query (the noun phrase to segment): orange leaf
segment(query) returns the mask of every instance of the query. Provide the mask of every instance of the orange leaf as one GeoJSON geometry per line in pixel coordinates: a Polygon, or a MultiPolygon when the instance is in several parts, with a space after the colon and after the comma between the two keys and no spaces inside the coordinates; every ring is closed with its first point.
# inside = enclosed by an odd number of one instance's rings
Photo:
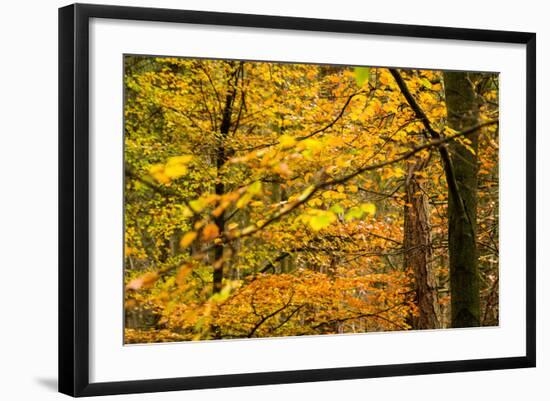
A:
{"type": "Polygon", "coordinates": [[[206,241],[211,240],[219,236],[219,229],[217,225],[213,223],[210,223],[204,227],[202,234],[202,238],[206,241]]]}
{"type": "Polygon", "coordinates": [[[126,286],[126,290],[133,290],[137,291],[143,288],[147,288],[153,285],[159,277],[157,272],[148,272],[136,278],[129,282],[126,286]]]}
{"type": "Polygon", "coordinates": [[[186,264],[181,266],[176,276],[176,282],[178,286],[183,287],[185,284],[185,280],[187,276],[191,273],[192,269],[191,265],[190,264],[186,264]]]}
{"type": "Polygon", "coordinates": [[[182,237],[180,241],[180,245],[182,248],[186,248],[187,247],[194,241],[197,236],[197,233],[194,231],[189,231],[182,237]]]}

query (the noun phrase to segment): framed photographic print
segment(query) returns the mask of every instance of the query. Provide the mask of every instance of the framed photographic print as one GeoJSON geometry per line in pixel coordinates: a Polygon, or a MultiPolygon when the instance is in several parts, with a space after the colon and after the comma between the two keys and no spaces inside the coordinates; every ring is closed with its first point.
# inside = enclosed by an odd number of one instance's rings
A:
{"type": "Polygon", "coordinates": [[[535,34],[527,33],[193,11],[76,4],[59,9],[59,228],[59,390],[73,396],[84,396],[530,367],[535,366],[535,34]]]}

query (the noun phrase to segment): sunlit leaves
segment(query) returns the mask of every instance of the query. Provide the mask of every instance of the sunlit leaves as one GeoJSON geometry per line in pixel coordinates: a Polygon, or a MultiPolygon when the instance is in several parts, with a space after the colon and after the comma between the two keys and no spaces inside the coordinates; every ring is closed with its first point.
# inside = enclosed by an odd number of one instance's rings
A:
{"type": "MultiPolygon", "coordinates": [[[[125,269],[127,313],[154,316],[147,330],[126,329],[127,342],[175,341],[407,329],[416,308],[410,295],[410,275],[402,271],[404,190],[411,159],[356,174],[359,168],[391,161],[427,141],[425,128],[405,101],[388,69],[376,68],[245,62],[240,73],[238,61],[137,57],[126,67],[125,162],[134,175],[125,177],[125,269]],[[220,128],[226,98],[235,89],[229,133],[222,135],[220,128]],[[223,272],[221,291],[213,292],[213,269],[223,272]]],[[[435,150],[418,153],[417,157],[428,161],[424,169],[412,175],[427,195],[434,245],[434,260],[445,263],[447,201],[446,180],[435,150]]],[[[498,131],[488,128],[482,132],[480,151],[481,240],[490,245],[498,215],[498,131]]],[[[449,136],[457,133],[447,128],[441,72],[403,69],[404,79],[435,129],[449,136]]],[[[493,84],[487,87],[480,112],[495,119],[498,91],[493,84]]],[[[495,259],[493,254],[484,254],[482,260],[488,267],[495,259]]],[[[473,146],[467,140],[457,139],[467,149],[473,146]]],[[[443,283],[449,273],[439,268],[443,283]]]]}
{"type": "Polygon", "coordinates": [[[180,245],[182,248],[186,248],[187,247],[194,241],[197,236],[197,233],[193,231],[189,231],[184,235],[183,236],[180,241],[180,245]]]}
{"type": "Polygon", "coordinates": [[[354,219],[360,219],[367,215],[373,217],[376,211],[376,206],[371,203],[366,203],[361,205],[350,208],[345,214],[345,220],[350,221],[354,219]]]}
{"type": "Polygon", "coordinates": [[[376,212],[376,206],[372,203],[365,203],[361,205],[361,210],[365,213],[371,216],[374,216],[376,212]]]}
{"type": "Polygon", "coordinates": [[[212,223],[210,223],[203,228],[202,233],[202,238],[204,241],[208,241],[214,239],[219,236],[220,232],[219,233],[219,228],[216,224],[212,223]]]}
{"type": "Polygon", "coordinates": [[[281,135],[279,138],[279,144],[280,144],[282,148],[289,148],[295,145],[296,141],[297,140],[293,137],[289,135],[281,135]]]}
{"type": "Polygon", "coordinates": [[[179,156],[170,158],[166,164],[164,171],[164,174],[171,179],[175,179],[180,177],[186,175],[188,170],[186,165],[192,160],[192,156],[187,155],[185,156],[179,156]]]}
{"type": "Polygon", "coordinates": [[[180,267],[176,275],[175,280],[176,284],[181,288],[186,286],[188,277],[191,273],[193,268],[191,264],[185,264],[180,267]]]}
{"type": "Polygon", "coordinates": [[[148,272],[136,278],[129,282],[126,286],[126,290],[134,290],[136,291],[142,289],[151,287],[157,280],[159,276],[157,272],[148,272]]]}
{"type": "Polygon", "coordinates": [[[317,210],[309,219],[309,225],[314,231],[318,231],[323,229],[327,227],[331,224],[336,221],[336,214],[331,211],[325,211],[317,210]]]}
{"type": "Polygon", "coordinates": [[[369,81],[370,73],[370,68],[368,67],[356,67],[353,69],[356,82],[358,86],[359,87],[363,87],[364,83],[369,81]]]}
{"type": "Polygon", "coordinates": [[[252,200],[255,195],[259,195],[262,191],[262,183],[259,181],[255,181],[255,182],[248,186],[245,193],[239,198],[236,204],[236,207],[240,209],[246,206],[252,200]]]}
{"type": "Polygon", "coordinates": [[[166,164],[156,164],[150,167],[149,172],[153,178],[160,182],[164,184],[168,183],[172,180],[180,178],[188,173],[188,168],[187,166],[193,158],[191,155],[186,155],[182,156],[173,157],[169,158],[166,164]]]}
{"type": "Polygon", "coordinates": [[[165,166],[162,164],[156,164],[152,166],[151,166],[149,170],[149,172],[153,178],[162,183],[165,184],[170,182],[170,177],[168,177],[165,173],[165,166]]]}

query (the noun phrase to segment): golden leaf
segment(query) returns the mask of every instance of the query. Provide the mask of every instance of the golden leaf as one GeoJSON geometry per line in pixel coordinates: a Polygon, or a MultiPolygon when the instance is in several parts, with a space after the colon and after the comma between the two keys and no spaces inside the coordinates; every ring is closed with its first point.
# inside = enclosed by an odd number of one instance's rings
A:
{"type": "Polygon", "coordinates": [[[203,230],[202,233],[202,239],[206,241],[208,241],[213,239],[219,236],[219,229],[217,225],[213,223],[209,223],[211,224],[206,225],[203,230]]]}
{"type": "Polygon", "coordinates": [[[197,233],[194,231],[190,231],[183,235],[183,236],[180,241],[180,245],[182,248],[186,248],[194,241],[197,236],[197,233]]]}

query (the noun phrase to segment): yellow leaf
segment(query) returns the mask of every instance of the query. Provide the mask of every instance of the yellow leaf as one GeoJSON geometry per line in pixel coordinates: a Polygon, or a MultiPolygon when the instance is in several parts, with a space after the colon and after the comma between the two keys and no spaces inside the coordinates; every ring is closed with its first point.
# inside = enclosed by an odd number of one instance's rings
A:
{"type": "Polygon", "coordinates": [[[251,200],[253,195],[249,192],[247,192],[237,201],[236,206],[239,209],[241,209],[245,207],[251,200]]]}
{"type": "Polygon", "coordinates": [[[207,206],[206,203],[203,199],[199,198],[199,199],[189,201],[189,205],[193,211],[197,212],[197,213],[201,211],[207,206]]]}
{"type": "Polygon", "coordinates": [[[180,241],[180,245],[182,248],[186,248],[187,247],[194,241],[197,236],[197,233],[194,231],[189,231],[182,237],[180,241]]]}
{"type": "Polygon", "coordinates": [[[296,142],[295,138],[289,135],[286,135],[286,134],[279,137],[279,144],[284,148],[289,148],[293,146],[296,142]]]}
{"type": "Polygon", "coordinates": [[[361,210],[366,213],[372,216],[374,216],[376,212],[376,207],[374,204],[370,203],[365,203],[361,205],[361,210]]]}
{"type": "Polygon", "coordinates": [[[301,148],[303,148],[312,152],[315,153],[322,149],[323,148],[323,144],[319,141],[315,139],[311,138],[309,138],[301,142],[301,148]]]}
{"type": "Polygon", "coordinates": [[[179,164],[175,164],[171,165],[167,165],[164,171],[164,173],[168,178],[175,179],[187,174],[188,169],[185,165],[179,164]]]}
{"type": "Polygon", "coordinates": [[[164,165],[160,164],[154,164],[156,165],[152,165],[149,169],[150,174],[153,175],[157,173],[163,172],[164,169],[164,165]]]}
{"type": "Polygon", "coordinates": [[[180,164],[186,164],[190,162],[193,158],[193,156],[189,155],[185,155],[181,156],[171,157],[168,161],[167,166],[171,165],[180,164]]]}
{"type": "Polygon", "coordinates": [[[308,204],[312,206],[321,206],[323,203],[322,199],[316,198],[309,201],[308,204]]]}
{"type": "Polygon", "coordinates": [[[463,145],[471,154],[475,156],[476,154],[476,153],[472,146],[468,145],[467,143],[463,143],[463,145]]]}
{"type": "Polygon", "coordinates": [[[232,230],[238,228],[239,225],[236,223],[232,223],[227,226],[228,230],[232,230]]]}
{"type": "Polygon", "coordinates": [[[309,220],[309,224],[311,228],[315,231],[319,231],[327,227],[336,220],[336,216],[333,212],[329,211],[324,211],[314,216],[309,220]]]}
{"type": "Polygon", "coordinates": [[[396,167],[392,169],[391,168],[387,176],[387,178],[393,178],[391,177],[400,178],[404,176],[405,176],[405,171],[402,169],[398,167],[396,167]]]}
{"type": "MultiPolygon", "coordinates": [[[[175,179],[187,174],[188,170],[186,166],[192,159],[194,157],[190,155],[185,155],[181,156],[177,156],[169,158],[168,161],[164,167],[162,173],[170,179],[175,179]]],[[[155,170],[158,170],[158,173],[161,173],[159,165],[155,165],[157,166],[153,166],[155,170]]]]}
{"type": "Polygon", "coordinates": [[[384,85],[389,85],[391,81],[391,77],[390,73],[384,70],[382,70],[382,71],[379,78],[380,83],[381,83],[384,85]]]}
{"type": "Polygon", "coordinates": [[[156,164],[152,166],[151,166],[149,170],[150,175],[156,180],[161,183],[166,184],[170,182],[170,178],[165,174],[165,170],[164,165],[160,164],[156,164]]]}

